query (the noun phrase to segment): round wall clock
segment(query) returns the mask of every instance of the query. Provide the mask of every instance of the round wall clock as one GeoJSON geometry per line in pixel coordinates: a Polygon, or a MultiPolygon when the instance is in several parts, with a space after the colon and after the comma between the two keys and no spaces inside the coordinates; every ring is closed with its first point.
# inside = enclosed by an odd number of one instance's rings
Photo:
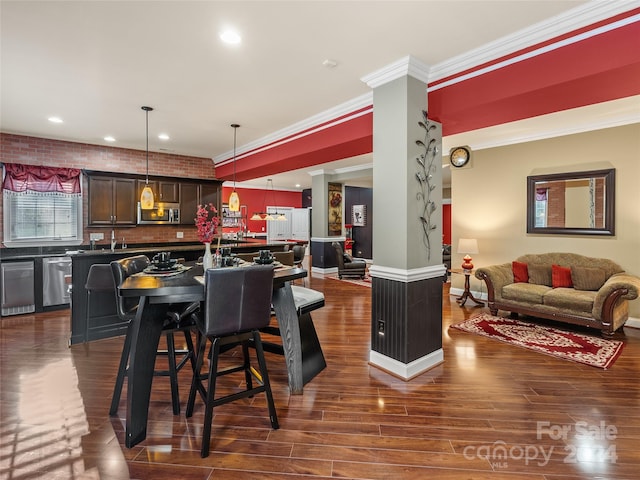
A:
{"type": "Polygon", "coordinates": [[[462,167],[466,165],[469,161],[470,157],[470,152],[468,148],[464,147],[454,147],[450,152],[450,163],[455,167],[462,167]]]}

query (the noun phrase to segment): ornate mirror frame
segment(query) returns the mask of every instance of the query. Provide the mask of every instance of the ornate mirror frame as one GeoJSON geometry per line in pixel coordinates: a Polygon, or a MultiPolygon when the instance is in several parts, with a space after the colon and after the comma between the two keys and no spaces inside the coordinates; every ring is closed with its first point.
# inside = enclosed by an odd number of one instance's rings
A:
{"type": "Polygon", "coordinates": [[[615,169],[589,171],[527,176],[527,233],[540,234],[589,235],[615,235],[615,169]],[[577,215],[576,223],[567,225],[566,216],[576,210],[580,211],[577,215]],[[569,188],[576,191],[571,193],[569,188]],[[538,219],[536,224],[536,212],[538,219]]]}

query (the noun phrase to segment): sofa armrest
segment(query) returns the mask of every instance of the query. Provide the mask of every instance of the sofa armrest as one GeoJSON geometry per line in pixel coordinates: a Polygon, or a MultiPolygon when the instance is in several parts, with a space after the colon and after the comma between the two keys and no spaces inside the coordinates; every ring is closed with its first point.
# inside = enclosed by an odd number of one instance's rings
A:
{"type": "Polygon", "coordinates": [[[611,276],[598,291],[594,300],[594,304],[592,313],[595,319],[602,319],[606,316],[602,311],[614,308],[615,304],[619,299],[632,300],[636,299],[640,294],[640,277],[639,277],[622,272],[611,276]]]}
{"type": "Polygon", "coordinates": [[[501,300],[502,288],[514,282],[512,267],[511,263],[507,263],[503,264],[487,266],[478,268],[475,272],[475,277],[481,280],[484,280],[487,286],[488,301],[492,302],[496,300],[501,300]]]}

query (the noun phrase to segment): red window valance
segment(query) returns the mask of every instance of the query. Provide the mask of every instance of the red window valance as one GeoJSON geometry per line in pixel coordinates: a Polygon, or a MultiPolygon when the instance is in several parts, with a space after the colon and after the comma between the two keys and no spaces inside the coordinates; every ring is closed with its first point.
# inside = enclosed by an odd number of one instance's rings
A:
{"type": "Polygon", "coordinates": [[[81,169],[51,167],[21,164],[5,163],[6,174],[3,184],[3,189],[15,192],[24,192],[28,190],[38,192],[53,192],[69,194],[80,194],[81,191],[80,180],[81,169]]]}

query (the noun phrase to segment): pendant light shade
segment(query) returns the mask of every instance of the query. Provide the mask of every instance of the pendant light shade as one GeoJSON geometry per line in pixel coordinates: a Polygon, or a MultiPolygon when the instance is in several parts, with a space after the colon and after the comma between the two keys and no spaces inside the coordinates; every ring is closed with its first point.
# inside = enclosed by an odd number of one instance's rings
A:
{"type": "Polygon", "coordinates": [[[149,140],[148,125],[148,117],[149,111],[153,111],[153,107],[143,106],[141,108],[145,111],[146,117],[146,182],[144,187],[141,193],[140,201],[140,205],[141,209],[148,210],[153,209],[154,205],[154,195],[152,190],[149,185],[148,175],[149,169],[149,148],[148,144],[149,140]]]}
{"type": "Polygon", "coordinates": [[[234,130],[233,153],[233,190],[229,198],[228,205],[229,203],[229,210],[236,212],[240,210],[240,200],[238,194],[235,190],[236,164],[236,138],[237,128],[241,126],[238,124],[231,124],[231,126],[234,130]]]}
{"type": "Polygon", "coordinates": [[[268,179],[263,203],[264,208],[266,209],[267,194],[270,190],[273,197],[273,205],[276,211],[272,213],[266,212],[255,212],[250,219],[256,221],[271,221],[275,220],[280,221],[287,221],[287,217],[284,213],[278,212],[277,206],[275,206],[275,192],[272,179],[268,179]]]}

